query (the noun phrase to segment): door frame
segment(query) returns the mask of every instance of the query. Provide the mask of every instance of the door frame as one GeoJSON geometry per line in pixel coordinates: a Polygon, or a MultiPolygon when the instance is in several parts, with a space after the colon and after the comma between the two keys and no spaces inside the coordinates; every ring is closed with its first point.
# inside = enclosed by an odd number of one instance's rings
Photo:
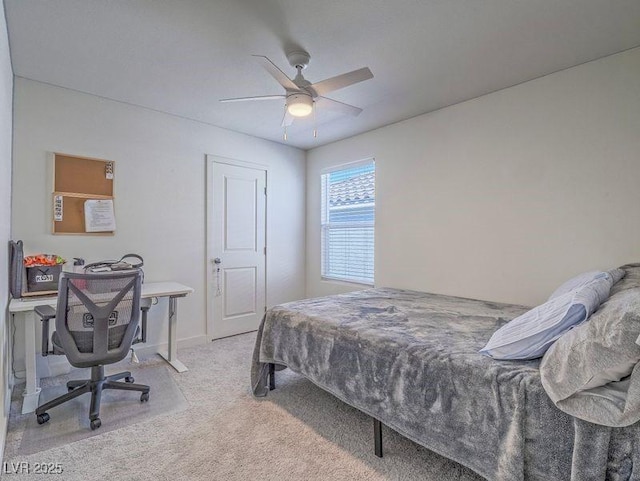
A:
{"type": "MultiPolygon", "coordinates": [[[[268,165],[207,154],[206,157],[206,189],[205,212],[206,238],[205,258],[206,280],[206,335],[209,340],[213,341],[214,309],[214,298],[213,294],[215,287],[215,282],[212,259],[214,258],[213,245],[213,222],[211,221],[213,194],[213,183],[214,165],[217,163],[260,170],[265,172],[265,185],[268,193],[268,188],[269,170],[268,165]]],[[[268,196],[265,196],[265,226],[264,239],[266,251],[265,258],[264,292],[265,306],[267,305],[267,295],[268,291],[267,286],[268,261],[269,249],[267,248],[268,230],[268,196]]]]}

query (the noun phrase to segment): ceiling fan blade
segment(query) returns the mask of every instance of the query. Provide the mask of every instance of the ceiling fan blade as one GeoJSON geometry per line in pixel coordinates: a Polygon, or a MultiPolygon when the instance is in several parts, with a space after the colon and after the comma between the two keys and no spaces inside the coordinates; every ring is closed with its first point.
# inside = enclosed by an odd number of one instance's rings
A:
{"type": "Polygon", "coordinates": [[[331,99],[324,97],[318,97],[315,101],[318,106],[322,109],[326,108],[326,109],[338,112],[345,114],[354,116],[358,116],[362,111],[362,109],[354,106],[331,99]]]}
{"type": "Polygon", "coordinates": [[[262,96],[246,97],[236,98],[220,99],[219,102],[239,102],[243,101],[262,100],[268,100],[283,99],[287,97],[284,95],[268,95],[266,96],[262,96]]]}
{"type": "Polygon", "coordinates": [[[283,72],[269,59],[265,56],[257,55],[253,55],[272,76],[275,80],[287,90],[299,90],[299,87],[283,72]]]}
{"type": "Polygon", "coordinates": [[[359,82],[373,78],[373,75],[369,68],[365,67],[351,72],[340,75],[312,84],[309,88],[313,89],[318,96],[324,95],[332,91],[338,90],[359,82]]]}
{"type": "Polygon", "coordinates": [[[292,124],[294,120],[294,116],[290,114],[286,108],[285,107],[285,111],[281,126],[283,127],[287,127],[291,125],[292,124]]]}

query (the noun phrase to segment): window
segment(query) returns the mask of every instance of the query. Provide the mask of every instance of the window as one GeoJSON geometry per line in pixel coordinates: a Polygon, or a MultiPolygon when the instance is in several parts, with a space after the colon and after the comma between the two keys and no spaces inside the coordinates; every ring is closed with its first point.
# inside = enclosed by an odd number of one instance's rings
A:
{"type": "Polygon", "coordinates": [[[359,164],[352,164],[345,168],[325,173],[321,177],[321,233],[322,237],[321,246],[321,273],[323,278],[340,280],[370,285],[374,285],[374,230],[375,208],[375,165],[373,159],[359,164]]]}

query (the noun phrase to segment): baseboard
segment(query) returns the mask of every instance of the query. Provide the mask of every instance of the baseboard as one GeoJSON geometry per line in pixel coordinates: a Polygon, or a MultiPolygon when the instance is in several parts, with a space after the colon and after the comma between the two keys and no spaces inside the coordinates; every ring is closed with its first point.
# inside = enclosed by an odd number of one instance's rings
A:
{"type": "Polygon", "coordinates": [[[12,394],[12,390],[14,383],[14,381],[12,377],[10,384],[10,388],[5,391],[5,398],[4,400],[5,412],[3,413],[2,414],[5,419],[8,419],[10,412],[11,400],[12,394]]]}
{"type": "MultiPolygon", "coordinates": [[[[0,463],[4,463],[4,454],[6,438],[8,426],[8,415],[5,415],[5,413],[1,413],[0,426],[0,463]]],[[[10,395],[9,398],[10,400],[10,395]]]]}
{"type": "MultiPolygon", "coordinates": [[[[64,356],[48,356],[38,358],[37,369],[41,377],[53,377],[70,373],[71,366],[64,356]]],[[[153,345],[149,345],[140,343],[133,346],[137,356],[142,357],[153,355],[167,350],[168,343],[164,343],[153,345]]],[[[206,335],[200,335],[178,340],[178,357],[179,355],[179,350],[205,344],[210,341],[206,335]]],[[[27,373],[23,370],[15,373],[16,377],[24,379],[27,373]]]]}
{"type": "Polygon", "coordinates": [[[4,398],[4,406],[5,408],[1,414],[0,412],[0,455],[4,460],[4,446],[7,440],[7,429],[9,429],[9,410],[11,407],[11,389],[5,389],[4,398]]]}
{"type": "MultiPolygon", "coordinates": [[[[133,346],[134,349],[137,355],[144,355],[142,356],[151,355],[160,352],[166,351],[169,343],[165,343],[154,345],[148,345],[140,343],[133,346]]],[[[204,344],[208,342],[208,336],[204,335],[200,335],[178,340],[178,350],[193,347],[204,344]]]]}

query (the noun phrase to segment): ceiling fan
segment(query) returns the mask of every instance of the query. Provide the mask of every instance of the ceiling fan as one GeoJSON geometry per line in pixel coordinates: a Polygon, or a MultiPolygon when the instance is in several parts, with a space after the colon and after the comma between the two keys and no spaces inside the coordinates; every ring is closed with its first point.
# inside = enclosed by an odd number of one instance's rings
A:
{"type": "Polygon", "coordinates": [[[290,125],[296,117],[305,117],[311,114],[315,107],[325,108],[349,115],[356,116],[360,114],[363,109],[347,104],[323,96],[328,93],[374,77],[368,67],[356,70],[314,83],[310,82],[303,77],[302,72],[309,64],[310,56],[306,51],[295,51],[286,55],[291,66],[297,68],[297,75],[292,80],[270,60],[266,56],[252,55],[272,76],[285,90],[286,94],[223,99],[219,102],[231,102],[261,100],[285,99],[285,113],[282,122],[282,126],[286,127],[290,125]]]}

